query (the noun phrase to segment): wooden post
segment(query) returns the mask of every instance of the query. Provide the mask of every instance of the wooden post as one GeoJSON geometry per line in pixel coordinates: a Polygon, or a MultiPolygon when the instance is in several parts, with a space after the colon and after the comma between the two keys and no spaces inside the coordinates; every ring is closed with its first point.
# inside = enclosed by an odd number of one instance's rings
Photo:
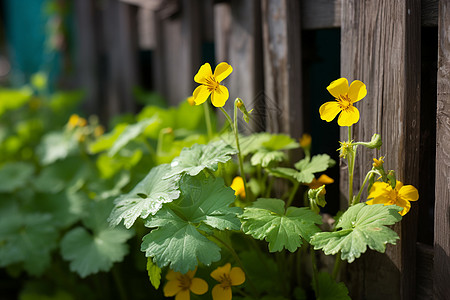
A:
{"type": "Polygon", "coordinates": [[[84,89],[86,94],[85,99],[84,106],[86,113],[91,114],[98,113],[100,107],[99,100],[99,80],[97,75],[98,71],[97,64],[98,66],[98,49],[96,41],[95,22],[95,12],[93,3],[89,0],[80,0],[74,2],[75,16],[77,27],[77,32],[76,39],[78,47],[76,62],[77,60],[76,66],[78,78],[78,83],[82,89],[84,89]]]}
{"type": "MultiPolygon", "coordinates": [[[[354,128],[353,141],[369,141],[373,133],[381,133],[383,141],[381,152],[359,148],[355,171],[355,192],[357,192],[367,171],[371,168],[372,158],[386,155],[385,168],[396,170],[397,178],[404,183],[418,186],[419,178],[419,150],[420,74],[420,20],[420,0],[384,1],[363,1],[351,0],[342,2],[341,57],[341,75],[348,78],[350,82],[355,79],[361,80],[367,85],[368,93],[365,99],[357,103],[356,107],[360,110],[361,118],[359,122],[354,128]]],[[[367,254],[354,264],[349,264],[352,296],[359,299],[415,299],[415,255],[417,222],[417,208],[413,202],[411,210],[395,228],[401,239],[396,246],[388,246],[387,255],[367,254]]],[[[341,190],[344,194],[348,187],[347,170],[345,166],[341,172],[341,190]]],[[[347,140],[347,128],[341,128],[341,140],[347,140]]]]}
{"type": "Polygon", "coordinates": [[[200,5],[198,1],[183,0],[175,14],[168,15],[164,5],[169,5],[171,1],[164,3],[161,9],[156,12],[156,36],[157,42],[155,52],[155,65],[158,70],[154,76],[157,90],[167,99],[170,105],[176,105],[191,96],[196,84],[192,79],[200,66],[201,58],[201,40],[202,34],[200,18],[200,5]]]}
{"type": "Polygon", "coordinates": [[[450,119],[449,111],[450,113],[450,0],[441,0],[439,3],[439,39],[438,62],[437,93],[437,114],[436,143],[436,193],[435,201],[434,268],[434,299],[445,299],[449,297],[450,293],[450,216],[450,119]]]}
{"type": "Polygon", "coordinates": [[[282,0],[284,1],[264,0],[262,3],[262,7],[264,58],[264,76],[267,117],[267,128],[272,132],[282,132],[298,138],[303,132],[302,105],[301,46],[300,2],[296,1],[282,0]]]}
{"type": "Polygon", "coordinates": [[[260,131],[265,129],[259,117],[261,105],[264,100],[261,93],[263,89],[262,58],[261,45],[261,17],[259,1],[253,0],[232,0],[229,2],[215,4],[214,8],[215,24],[216,62],[219,63],[225,61],[233,66],[233,73],[224,81],[230,93],[230,99],[224,108],[228,111],[232,111],[235,98],[239,97],[243,100],[249,110],[255,108],[253,115],[256,118],[252,120],[253,125],[257,125],[250,130],[260,131]]]}

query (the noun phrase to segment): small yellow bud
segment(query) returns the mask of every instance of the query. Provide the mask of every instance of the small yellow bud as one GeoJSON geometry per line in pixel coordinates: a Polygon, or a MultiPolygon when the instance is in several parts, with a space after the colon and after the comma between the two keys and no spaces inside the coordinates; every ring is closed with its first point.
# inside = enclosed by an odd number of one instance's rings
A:
{"type": "Polygon", "coordinates": [[[384,156],[381,156],[379,159],[373,158],[374,163],[372,164],[374,168],[381,168],[383,166],[384,162],[384,156]]]}
{"type": "Polygon", "coordinates": [[[195,104],[194,98],[195,97],[191,96],[187,98],[187,102],[192,106],[196,105],[195,104]]]}
{"type": "Polygon", "coordinates": [[[310,134],[306,133],[305,132],[299,140],[300,146],[303,148],[308,148],[310,147],[312,142],[312,138],[310,134]]]}

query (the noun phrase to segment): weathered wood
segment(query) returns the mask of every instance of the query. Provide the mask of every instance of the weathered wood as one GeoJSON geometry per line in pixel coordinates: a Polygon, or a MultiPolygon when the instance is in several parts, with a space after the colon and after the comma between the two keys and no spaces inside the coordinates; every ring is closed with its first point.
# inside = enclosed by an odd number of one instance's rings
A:
{"type": "Polygon", "coordinates": [[[105,96],[108,102],[105,106],[109,117],[125,112],[134,112],[136,103],[132,91],[134,87],[138,84],[137,65],[137,29],[136,16],[137,8],[120,2],[116,0],[110,0],[102,3],[102,12],[103,16],[102,21],[102,34],[104,39],[102,44],[103,48],[102,51],[106,61],[105,88],[106,92],[105,96]]]}
{"type": "Polygon", "coordinates": [[[272,132],[281,132],[289,134],[294,137],[299,137],[303,133],[302,102],[301,48],[300,11],[300,6],[298,1],[283,1],[263,0],[262,4],[264,67],[264,76],[267,116],[267,127],[272,132]]]}
{"type": "Polygon", "coordinates": [[[422,299],[424,300],[433,299],[433,260],[434,254],[433,247],[422,243],[417,243],[417,258],[416,262],[417,266],[417,299],[422,299]]]}
{"type": "Polygon", "coordinates": [[[233,72],[224,82],[228,88],[230,95],[230,99],[225,106],[226,111],[231,111],[234,104],[235,98],[239,97],[244,101],[248,109],[255,108],[252,124],[256,124],[256,128],[248,128],[248,130],[263,130],[265,129],[259,118],[260,110],[264,100],[261,93],[263,84],[261,42],[261,30],[260,25],[261,19],[260,2],[255,0],[234,0],[224,3],[219,3],[214,6],[215,25],[216,61],[218,63],[225,61],[233,66],[233,72]]]}
{"type": "Polygon", "coordinates": [[[437,26],[438,24],[438,10],[439,0],[422,0],[422,14],[421,18],[422,26],[432,27],[433,26],[437,26]]]}
{"type": "Polygon", "coordinates": [[[195,85],[193,78],[200,65],[201,57],[201,36],[200,9],[199,2],[195,2],[187,0],[183,0],[180,11],[171,17],[167,17],[167,11],[163,8],[157,11],[155,21],[156,39],[157,41],[154,58],[154,63],[156,70],[154,75],[156,88],[167,100],[169,104],[176,105],[192,95],[195,85]]]}
{"type": "Polygon", "coordinates": [[[78,83],[81,88],[85,90],[85,100],[83,104],[86,113],[91,114],[98,113],[100,107],[99,98],[99,79],[97,75],[98,71],[98,51],[95,27],[95,11],[92,1],[88,0],[74,1],[74,12],[76,23],[77,32],[76,38],[78,49],[76,57],[76,71],[78,75],[78,83]]]}
{"type": "Polygon", "coordinates": [[[342,0],[302,0],[301,3],[301,19],[302,29],[314,29],[335,28],[341,26],[341,5],[342,0]]]}
{"type": "MultiPolygon", "coordinates": [[[[342,0],[301,0],[301,13],[302,29],[308,29],[315,30],[313,29],[336,28],[341,26],[341,6],[342,0]]],[[[421,0],[422,4],[421,21],[423,26],[437,26],[438,12],[438,4],[439,0],[421,0]]]]}
{"type": "Polygon", "coordinates": [[[450,0],[441,0],[439,4],[439,40],[438,63],[437,94],[437,111],[436,115],[437,119],[436,134],[436,178],[435,219],[434,250],[434,299],[446,299],[450,293],[450,184],[450,77],[450,0]]]}
{"type": "MultiPolygon", "coordinates": [[[[386,154],[385,167],[396,170],[397,178],[406,184],[419,185],[419,134],[420,82],[420,42],[420,0],[384,1],[361,1],[352,0],[343,2],[341,36],[341,70],[343,77],[347,77],[350,82],[355,79],[361,80],[367,85],[368,93],[365,99],[356,104],[362,117],[354,129],[353,140],[368,141],[374,133],[381,133],[383,140],[381,151],[370,151],[360,148],[355,170],[355,190],[359,189],[364,175],[371,167],[372,158],[386,154]]],[[[359,281],[353,284],[366,286],[358,295],[352,294],[354,298],[375,299],[375,295],[366,292],[377,286],[379,290],[388,290],[392,292],[390,299],[415,299],[415,248],[417,207],[412,203],[412,209],[395,228],[401,239],[396,246],[388,246],[387,255],[392,262],[392,266],[374,280],[368,280],[364,272],[358,274],[359,281]],[[396,282],[400,282],[400,286],[395,286],[396,282]]],[[[378,269],[380,262],[377,258],[366,262],[366,272],[378,269]]],[[[344,195],[348,185],[347,170],[341,172],[341,190],[344,195]]],[[[341,128],[341,138],[347,141],[347,128],[341,128]]]]}

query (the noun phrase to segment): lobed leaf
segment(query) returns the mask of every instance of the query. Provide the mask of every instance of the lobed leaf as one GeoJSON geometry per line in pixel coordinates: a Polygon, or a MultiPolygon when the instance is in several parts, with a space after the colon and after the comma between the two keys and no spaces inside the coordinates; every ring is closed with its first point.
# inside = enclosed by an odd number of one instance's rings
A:
{"type": "Polygon", "coordinates": [[[181,152],[179,156],[174,159],[171,164],[172,170],[164,178],[168,178],[179,174],[186,173],[192,176],[199,174],[202,170],[206,168],[212,171],[216,171],[218,167],[218,162],[224,163],[231,159],[231,155],[237,154],[237,151],[223,141],[219,141],[213,142],[206,145],[202,145],[196,144],[189,148],[184,148],[181,152]]]}
{"type": "MultiPolygon", "coordinates": [[[[334,280],[329,273],[325,272],[320,272],[317,277],[319,296],[316,298],[319,300],[348,300],[352,299],[348,296],[348,290],[344,283],[340,282],[339,283],[334,280]]],[[[317,289],[313,286],[315,291],[317,296],[317,289]]]]}
{"type": "Polygon", "coordinates": [[[211,228],[222,230],[238,230],[241,225],[236,215],[241,212],[240,208],[228,206],[235,200],[234,190],[225,186],[221,178],[206,177],[202,174],[195,177],[184,176],[180,183],[181,195],[179,199],[171,203],[165,204],[161,210],[144,225],[150,228],[155,228],[143,238],[143,242],[141,246],[141,251],[145,252],[147,257],[152,257],[154,262],[161,268],[168,265],[175,271],[185,273],[196,268],[198,261],[207,265],[220,259],[220,248],[201,233],[205,231],[212,232],[211,228]]]}
{"type": "Polygon", "coordinates": [[[397,239],[399,239],[398,235],[392,230],[385,226],[394,224],[402,219],[401,215],[397,213],[403,209],[394,205],[383,206],[383,204],[367,205],[363,203],[359,203],[349,208],[342,216],[336,226],[340,230],[333,232],[323,232],[315,234],[311,240],[311,244],[314,245],[314,249],[322,249],[326,255],[335,254],[341,251],[341,258],[351,263],[369,248],[377,251],[383,253],[387,243],[395,244],[397,239]]]}
{"type": "Polygon", "coordinates": [[[310,237],[320,231],[316,224],[321,224],[321,217],[307,208],[289,207],[286,211],[284,201],[279,199],[261,198],[254,203],[252,207],[248,207],[244,209],[244,213],[240,217],[242,224],[242,230],[247,234],[261,240],[265,239],[269,244],[269,248],[270,252],[282,251],[285,248],[291,252],[293,252],[302,245],[302,238],[309,241],[310,237]]]}
{"type": "Polygon", "coordinates": [[[144,219],[151,215],[156,214],[162,207],[163,203],[168,203],[179,197],[180,193],[177,182],[179,180],[179,176],[175,176],[167,179],[163,179],[170,170],[170,166],[166,164],[153,168],[147,176],[140,182],[136,186],[136,187],[127,194],[121,196],[114,201],[115,206],[108,220],[112,226],[116,226],[123,220],[126,228],[130,228],[139,216],[144,219]]]}

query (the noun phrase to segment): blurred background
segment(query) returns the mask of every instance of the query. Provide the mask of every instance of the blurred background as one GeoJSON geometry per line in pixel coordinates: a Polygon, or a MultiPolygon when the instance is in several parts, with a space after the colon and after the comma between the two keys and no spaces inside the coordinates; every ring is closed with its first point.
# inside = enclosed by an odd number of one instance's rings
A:
{"type": "MultiPolygon", "coordinates": [[[[88,165],[81,147],[73,157],[71,140],[65,140],[68,132],[75,132],[79,143],[89,143],[104,132],[112,132],[100,141],[107,144],[107,138],[119,132],[117,125],[124,122],[128,124],[149,114],[141,109],[150,106],[165,109],[184,104],[197,85],[192,79],[202,64],[208,62],[213,67],[224,60],[232,65],[234,70],[224,83],[230,91],[230,100],[225,109],[230,109],[236,97],[242,98],[249,110],[254,109],[251,125],[242,124],[243,133],[265,131],[288,134],[297,140],[304,132],[312,135],[312,154],[328,153],[338,162],[337,141],[340,133],[336,122],[327,123],[320,120],[318,110],[322,103],[331,99],[325,87],[340,75],[340,3],[336,1],[272,1],[240,0],[222,1],[202,0],[0,0],[0,117],[0,162],[2,169],[0,175],[5,181],[0,187],[0,225],[6,228],[0,237],[13,238],[24,228],[51,228],[60,234],[49,238],[45,249],[43,232],[31,232],[43,242],[43,252],[26,251],[22,239],[9,254],[1,251],[0,268],[0,299],[127,299],[116,274],[127,271],[134,263],[141,274],[124,278],[132,299],[161,297],[161,291],[156,292],[149,284],[139,248],[139,231],[131,244],[135,254],[141,258],[128,257],[121,266],[113,268],[110,274],[97,274],[80,283],[78,275],[66,273],[69,267],[54,250],[70,228],[81,226],[89,232],[100,230],[84,221],[78,198],[94,198],[109,188],[120,184],[122,170],[127,171],[125,183],[114,192],[119,193],[132,187],[154,162],[145,161],[146,156],[133,149],[133,158],[123,151],[113,157],[101,153],[95,163],[98,170],[92,171],[88,165]],[[43,215],[41,219],[27,216],[35,212],[66,218],[50,226],[43,215]],[[54,264],[43,273],[51,254],[54,264]],[[72,211],[67,213],[63,208],[67,203],[72,211]],[[81,118],[77,121],[70,117],[76,113],[81,118]],[[9,183],[8,177],[14,178],[14,186],[9,183]],[[94,182],[89,186],[88,172],[94,182]],[[20,208],[8,202],[22,203],[20,208]],[[82,184],[77,176],[85,176],[82,184]],[[79,125],[87,120],[89,126],[79,125]],[[81,140],[77,130],[83,131],[81,140]],[[31,261],[42,261],[38,266],[31,261]]],[[[324,211],[335,214],[339,206],[339,167],[335,166],[327,174],[336,180],[328,189],[329,204],[324,211]]],[[[107,149],[99,141],[96,145],[98,153],[107,149]]],[[[103,215],[109,210],[97,208],[103,215]]]]}

